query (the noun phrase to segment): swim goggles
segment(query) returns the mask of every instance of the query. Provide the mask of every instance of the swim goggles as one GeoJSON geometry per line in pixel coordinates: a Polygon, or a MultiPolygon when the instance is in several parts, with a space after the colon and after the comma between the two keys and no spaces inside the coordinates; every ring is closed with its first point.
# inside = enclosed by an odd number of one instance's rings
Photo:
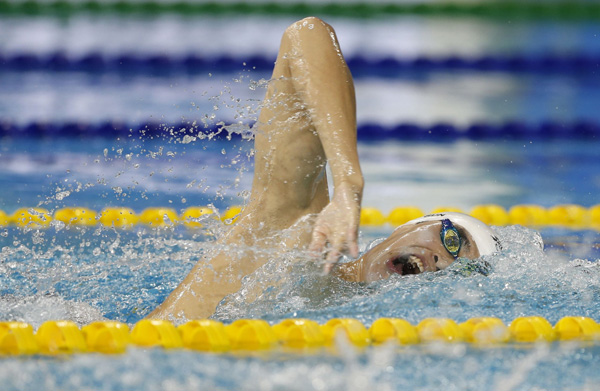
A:
{"type": "Polygon", "coordinates": [[[461,238],[458,231],[449,219],[441,219],[442,227],[440,233],[442,243],[447,251],[456,259],[458,258],[458,254],[460,250],[461,246],[461,238]]]}
{"type": "MultiPolygon", "coordinates": [[[[499,239],[491,228],[475,218],[463,213],[449,212],[445,212],[441,213],[431,214],[407,222],[406,224],[417,224],[428,221],[442,221],[446,219],[449,219],[461,227],[470,234],[471,242],[475,244],[479,252],[480,256],[486,255],[490,255],[502,250],[502,245],[499,239]]],[[[442,244],[444,241],[442,231],[442,244]]]]}

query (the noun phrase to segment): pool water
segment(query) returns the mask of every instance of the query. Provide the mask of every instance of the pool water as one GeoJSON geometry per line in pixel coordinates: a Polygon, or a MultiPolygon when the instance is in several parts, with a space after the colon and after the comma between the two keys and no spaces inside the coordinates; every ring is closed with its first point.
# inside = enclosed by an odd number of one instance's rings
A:
{"type": "MultiPolygon", "coordinates": [[[[0,149],[0,181],[11,185],[0,188],[0,208],[11,214],[16,208],[39,206],[54,209],[66,206],[85,206],[98,211],[107,206],[128,206],[139,212],[147,207],[166,206],[175,208],[179,212],[189,206],[212,204],[221,211],[230,205],[243,204],[248,195],[253,174],[252,141],[236,137],[230,141],[220,138],[183,142],[182,135],[154,140],[116,140],[99,138],[77,139],[3,139],[0,149]]],[[[584,140],[465,140],[435,143],[387,140],[359,143],[358,149],[366,182],[363,205],[369,207],[377,206],[384,214],[399,206],[414,205],[428,211],[438,206],[457,207],[467,211],[475,205],[493,203],[508,207],[519,204],[536,204],[546,207],[562,204],[576,204],[588,207],[597,204],[600,190],[600,154],[595,143],[584,140]]]]}
{"type": "MultiPolygon", "coordinates": [[[[360,352],[343,345],[341,355],[325,353],[308,356],[278,352],[261,357],[216,356],[190,352],[131,349],[122,356],[78,355],[66,360],[45,358],[4,359],[0,373],[7,390],[43,386],[49,389],[192,389],[208,387],[216,389],[380,389],[480,389],[493,385],[494,389],[559,388],[592,389],[599,381],[595,368],[600,352],[596,346],[573,345],[479,349],[459,344],[410,347],[379,347],[360,352]],[[570,377],[558,375],[568,365],[570,377]],[[10,376],[18,369],[22,376],[10,376]]],[[[485,259],[493,265],[490,275],[464,274],[460,268],[415,276],[401,276],[369,285],[354,284],[321,275],[320,268],[299,252],[274,259],[245,280],[243,291],[223,300],[214,318],[227,322],[239,318],[259,317],[274,323],[289,317],[306,317],[322,323],[333,317],[355,317],[368,326],[377,318],[391,316],[405,319],[415,324],[427,317],[448,317],[460,322],[476,316],[497,316],[507,324],[520,315],[540,315],[554,323],[564,316],[577,315],[595,318],[600,304],[600,275],[597,232],[554,228],[542,230],[546,251],[538,250],[539,233],[523,227],[497,227],[505,246],[503,253],[485,259]]],[[[161,302],[201,257],[213,251],[212,242],[227,229],[221,222],[208,219],[200,231],[179,227],[156,229],[140,226],[128,231],[96,227],[70,229],[58,224],[40,231],[11,227],[0,229],[0,311],[6,319],[22,320],[36,326],[49,319],[72,319],[82,325],[101,319],[112,319],[134,324],[161,302]]],[[[2,179],[15,185],[3,190],[4,210],[39,204],[51,210],[67,205],[79,205],[99,210],[108,205],[125,205],[139,211],[148,206],[168,205],[179,211],[187,206],[211,204],[220,212],[229,205],[243,203],[250,185],[252,161],[246,157],[251,146],[247,141],[205,141],[186,144],[171,142],[141,141],[115,143],[102,139],[88,141],[60,140],[11,140],[9,152],[2,155],[7,167],[2,179]],[[163,146],[163,156],[153,154],[163,146]]],[[[594,147],[576,142],[561,147],[545,142],[526,147],[513,143],[491,145],[460,142],[435,145],[388,143],[359,144],[367,185],[365,203],[387,211],[397,205],[416,204],[426,209],[442,204],[464,207],[482,202],[505,204],[531,202],[548,205],[560,202],[590,203],[595,184],[572,179],[573,172],[587,178],[598,170],[594,147]],[[560,163],[563,169],[550,179],[531,166],[560,163]],[[525,174],[547,188],[547,194],[540,193],[523,178],[525,174]],[[484,192],[477,192],[479,183],[489,180],[484,192]]],[[[361,248],[391,232],[392,227],[361,228],[361,248]]]]}
{"type": "MultiPolygon", "coordinates": [[[[597,344],[550,344],[480,348],[462,344],[376,347],[360,350],[340,341],[337,352],[306,355],[278,351],[255,356],[201,354],[196,352],[132,348],[117,357],[91,354],[62,357],[1,358],[0,375],[3,390],[43,389],[152,390],[234,389],[249,390],[432,390],[595,390],[600,383],[600,351],[597,344]]],[[[539,315],[554,323],[563,316],[588,316],[598,320],[600,296],[598,231],[547,228],[539,232],[518,226],[495,228],[505,245],[503,252],[485,259],[491,266],[490,274],[468,273],[456,266],[439,273],[397,277],[367,285],[350,283],[322,275],[319,268],[302,251],[275,258],[244,280],[243,290],[224,299],[214,317],[225,322],[239,318],[258,317],[273,323],[292,317],[307,317],[322,323],[334,317],[353,317],[368,326],[380,316],[405,318],[414,324],[427,317],[448,317],[460,322],[475,316],[497,316],[507,324],[518,316],[539,315]]],[[[252,142],[239,137],[191,138],[176,134],[159,138],[2,138],[0,144],[0,209],[10,213],[21,207],[41,206],[52,211],[65,206],[84,206],[98,211],[108,206],[127,206],[139,213],[147,207],[167,206],[179,212],[189,206],[209,205],[218,212],[247,201],[253,172],[252,142]]],[[[48,319],[71,319],[82,325],[104,318],[134,324],[158,305],[196,263],[214,252],[214,242],[228,227],[207,217],[203,229],[191,230],[181,226],[155,229],[138,225],[129,231],[103,227],[67,228],[56,222],[46,230],[0,227],[0,314],[2,319],[26,321],[36,327],[48,319]]],[[[366,185],[363,204],[388,212],[397,206],[414,205],[428,211],[441,205],[468,210],[475,205],[493,203],[508,207],[529,202],[543,206],[572,203],[587,207],[597,204],[600,187],[600,150],[595,140],[520,140],[502,138],[491,141],[462,139],[435,143],[396,140],[360,142],[359,149],[366,185]]],[[[203,74],[133,74],[38,71],[0,71],[0,120],[14,123],[80,121],[166,122],[183,121],[200,127],[220,122],[254,121],[268,74],[240,66],[240,71],[203,74]]],[[[433,123],[444,121],[459,125],[517,119],[534,123],[544,121],[598,120],[596,73],[555,75],[436,71],[394,75],[356,75],[360,123],[433,123]]],[[[122,52],[219,55],[225,51],[274,57],[281,32],[293,19],[287,17],[122,19],[110,16],[95,18],[82,16],[64,21],[47,18],[2,19],[0,48],[5,54],[26,51],[42,55],[59,50],[73,56],[96,51],[116,56],[122,52]],[[108,32],[113,39],[98,40],[108,32]]],[[[355,21],[333,18],[345,54],[396,57],[556,52],[560,54],[597,52],[596,24],[479,21],[412,18],[355,21]]],[[[393,231],[391,226],[361,228],[361,250],[393,231]]]]}

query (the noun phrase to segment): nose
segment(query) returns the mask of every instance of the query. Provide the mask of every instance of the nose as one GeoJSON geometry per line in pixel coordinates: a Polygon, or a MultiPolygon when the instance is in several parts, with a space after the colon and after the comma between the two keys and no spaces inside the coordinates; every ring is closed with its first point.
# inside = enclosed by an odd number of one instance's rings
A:
{"type": "Polygon", "coordinates": [[[448,267],[454,260],[450,255],[446,254],[442,254],[438,252],[432,252],[431,255],[431,264],[433,268],[434,269],[431,271],[435,271],[442,270],[448,267]]]}

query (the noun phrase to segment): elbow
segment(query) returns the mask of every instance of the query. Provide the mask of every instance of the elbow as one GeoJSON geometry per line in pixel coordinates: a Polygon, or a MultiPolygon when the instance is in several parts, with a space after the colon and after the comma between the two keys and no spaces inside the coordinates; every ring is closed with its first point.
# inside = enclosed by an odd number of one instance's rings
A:
{"type": "Polygon", "coordinates": [[[324,30],[331,31],[332,27],[321,19],[313,16],[309,16],[299,20],[291,24],[286,30],[286,34],[295,31],[308,30],[317,31],[324,30]]]}
{"type": "Polygon", "coordinates": [[[283,39],[295,44],[315,42],[325,39],[329,39],[329,38],[334,30],[331,26],[318,17],[310,16],[295,22],[289,26],[284,32],[283,39]]]}

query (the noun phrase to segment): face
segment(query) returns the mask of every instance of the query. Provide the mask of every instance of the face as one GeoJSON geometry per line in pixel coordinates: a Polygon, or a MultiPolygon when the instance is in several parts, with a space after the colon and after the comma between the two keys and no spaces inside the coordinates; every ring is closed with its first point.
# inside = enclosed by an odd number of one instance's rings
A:
{"type": "MultiPolygon", "coordinates": [[[[443,245],[440,236],[443,224],[439,221],[428,221],[420,223],[404,225],[399,227],[385,240],[363,255],[360,261],[362,266],[359,277],[361,281],[370,282],[387,278],[394,274],[402,275],[436,271],[447,268],[455,259],[443,245]]],[[[479,252],[469,233],[456,224],[455,226],[461,237],[461,247],[457,257],[474,259],[479,257],[479,252]]]]}

